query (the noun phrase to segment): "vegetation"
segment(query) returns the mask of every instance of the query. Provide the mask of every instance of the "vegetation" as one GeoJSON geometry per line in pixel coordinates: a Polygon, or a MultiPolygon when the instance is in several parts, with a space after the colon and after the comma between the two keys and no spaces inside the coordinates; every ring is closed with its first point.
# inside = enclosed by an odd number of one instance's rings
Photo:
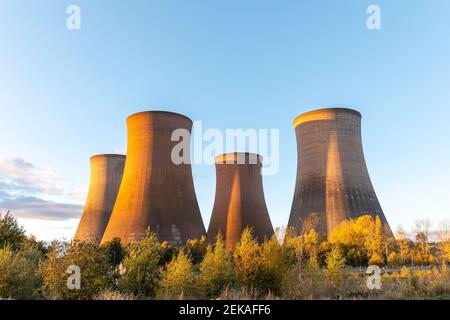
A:
{"type": "Polygon", "coordinates": [[[14,217],[8,213],[0,218],[0,297],[16,299],[89,299],[112,300],[153,299],[344,299],[450,299],[450,223],[441,224],[440,241],[430,242],[430,221],[419,221],[409,237],[403,229],[399,229],[395,238],[390,231],[384,229],[379,218],[364,216],[341,224],[327,237],[315,231],[317,217],[312,217],[299,232],[295,230],[277,230],[277,234],[261,243],[254,238],[251,229],[246,229],[233,250],[226,250],[221,234],[213,244],[208,244],[205,238],[189,241],[183,247],[172,247],[167,242],[160,243],[149,229],[146,239],[123,246],[118,238],[103,246],[92,243],[64,243],[55,241],[48,245],[27,236],[14,217]],[[378,265],[381,269],[382,290],[371,290],[366,286],[368,265],[378,265]],[[79,287],[69,286],[76,283],[77,269],[80,276],[79,287]]]}

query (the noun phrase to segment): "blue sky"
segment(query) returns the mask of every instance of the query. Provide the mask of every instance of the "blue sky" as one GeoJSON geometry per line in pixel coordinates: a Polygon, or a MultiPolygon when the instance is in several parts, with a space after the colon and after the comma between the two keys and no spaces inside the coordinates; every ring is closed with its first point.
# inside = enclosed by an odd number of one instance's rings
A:
{"type": "MultiPolygon", "coordinates": [[[[27,206],[13,210],[30,232],[43,239],[71,237],[76,228],[89,178],[89,156],[100,153],[122,152],[126,150],[126,116],[138,111],[155,109],[179,112],[199,121],[207,128],[278,128],[280,132],[280,170],[278,174],[264,177],[265,196],[273,224],[278,227],[287,224],[294,189],[296,169],[296,144],[292,121],[299,114],[319,107],[352,107],[363,114],[363,140],[368,168],[381,204],[391,225],[413,226],[415,220],[429,218],[436,222],[449,218],[450,144],[450,4],[448,0],[382,1],[378,0],[252,1],[233,0],[185,1],[61,1],[1,0],[0,5],[0,176],[0,198],[12,194],[24,196],[27,206]],[[371,31],[366,28],[366,9],[371,3],[381,7],[382,30],[371,31]],[[66,29],[66,7],[76,3],[81,9],[81,30],[66,29]],[[43,209],[44,205],[53,208],[52,212],[43,209]]],[[[213,166],[195,164],[193,168],[197,194],[205,224],[208,225],[214,198],[215,174],[213,166]]]]}

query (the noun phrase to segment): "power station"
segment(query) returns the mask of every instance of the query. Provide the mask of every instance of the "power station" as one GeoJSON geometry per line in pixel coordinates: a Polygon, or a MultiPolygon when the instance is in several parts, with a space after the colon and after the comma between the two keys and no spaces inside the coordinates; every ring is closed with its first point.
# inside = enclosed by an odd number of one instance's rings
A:
{"type": "MultiPolygon", "coordinates": [[[[102,245],[116,237],[121,239],[123,243],[142,240],[145,236],[148,228],[157,234],[159,241],[166,241],[173,245],[183,244],[189,239],[199,238],[206,233],[200,212],[195,192],[190,162],[176,164],[172,158],[172,151],[179,141],[173,141],[172,135],[175,130],[179,129],[190,134],[192,127],[192,121],[187,117],[176,113],[161,111],[149,111],[133,114],[127,118],[128,137],[127,156],[121,185],[111,217],[102,240],[102,245]]],[[[182,151],[184,157],[189,158],[189,141],[187,141],[187,148],[182,151]]]]}
{"type": "Polygon", "coordinates": [[[82,217],[75,235],[74,240],[83,242],[88,241],[94,241],[98,243],[101,241],[115,203],[120,186],[124,169],[125,159],[125,155],[109,154],[103,154],[90,157],[90,183],[87,200],[85,206],[82,217]]]}
{"type": "MultiPolygon", "coordinates": [[[[190,239],[197,239],[206,234],[195,192],[190,161],[190,136],[193,122],[187,117],[177,113],[162,111],[149,111],[133,114],[127,118],[128,141],[127,155],[98,155],[91,158],[91,174],[88,198],[74,239],[80,241],[97,241],[103,244],[115,238],[120,238],[123,244],[144,239],[149,228],[155,233],[160,241],[166,241],[173,245],[181,245],[190,239]]],[[[300,230],[312,216],[316,221],[315,230],[328,234],[341,222],[364,215],[379,216],[383,224],[390,230],[372,185],[364,158],[361,134],[361,114],[355,110],[342,108],[327,108],[304,113],[294,120],[297,143],[297,178],[288,226],[300,230]]],[[[216,189],[215,200],[207,236],[208,242],[214,242],[219,232],[223,237],[227,248],[232,249],[239,240],[244,229],[249,226],[258,240],[263,241],[274,234],[264,197],[262,177],[262,156],[253,153],[236,152],[219,155],[215,158],[216,176],[216,189]]]]}
{"type": "Polygon", "coordinates": [[[262,162],[262,157],[256,154],[246,153],[227,153],[219,156],[215,158],[216,173],[216,195],[207,237],[209,242],[214,242],[219,232],[224,239],[227,249],[232,249],[240,239],[242,231],[247,227],[253,228],[253,235],[261,242],[271,237],[274,232],[268,212],[264,196],[261,172],[262,162]]]}
{"type": "Polygon", "coordinates": [[[347,219],[353,219],[363,215],[379,216],[383,224],[389,226],[376,195],[369,176],[364,157],[361,134],[361,114],[354,110],[342,108],[328,108],[308,112],[301,115],[294,120],[297,142],[297,174],[295,190],[288,227],[300,228],[315,213],[319,218],[317,230],[327,234],[341,222],[347,219]]]}

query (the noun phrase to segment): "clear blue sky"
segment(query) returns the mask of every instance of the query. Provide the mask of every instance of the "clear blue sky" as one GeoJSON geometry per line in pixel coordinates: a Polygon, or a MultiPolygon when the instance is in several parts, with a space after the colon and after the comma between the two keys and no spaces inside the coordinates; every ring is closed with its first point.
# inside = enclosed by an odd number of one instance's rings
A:
{"type": "MultiPolygon", "coordinates": [[[[264,177],[265,195],[272,221],[276,227],[287,224],[294,189],[296,168],[296,144],[292,121],[298,115],[311,109],[334,106],[355,108],[363,114],[363,139],[367,164],[377,193],[388,220],[394,228],[400,224],[410,228],[417,219],[430,218],[436,222],[449,217],[450,143],[450,4],[448,0],[388,0],[244,1],[240,0],[178,1],[108,1],[60,0],[46,1],[0,0],[0,149],[1,163],[0,198],[15,205],[22,224],[41,238],[71,237],[78,222],[73,211],[80,210],[80,206],[66,206],[67,202],[83,204],[89,178],[89,157],[94,154],[126,150],[126,116],[137,111],[159,109],[181,112],[194,120],[202,120],[205,128],[280,128],[280,170],[277,175],[264,177]],[[382,13],[382,30],[370,32],[366,27],[366,9],[371,4],[379,5],[382,13]],[[71,3],[81,7],[81,30],[69,31],[66,27],[66,9],[71,3]],[[61,217],[40,207],[33,216],[31,211],[45,203],[68,210],[66,216],[61,217]],[[27,190],[27,181],[34,186],[35,190],[27,190]],[[14,202],[21,196],[26,204],[14,202]]],[[[206,227],[209,221],[214,198],[215,174],[212,165],[193,166],[197,195],[206,227]]]]}

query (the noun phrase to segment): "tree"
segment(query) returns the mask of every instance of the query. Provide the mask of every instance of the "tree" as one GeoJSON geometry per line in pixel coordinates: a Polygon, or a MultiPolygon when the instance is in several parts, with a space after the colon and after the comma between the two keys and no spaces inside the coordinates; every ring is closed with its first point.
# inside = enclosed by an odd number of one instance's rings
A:
{"type": "Polygon", "coordinates": [[[439,223],[439,241],[444,242],[450,242],[450,219],[446,219],[448,220],[444,220],[439,223]]]}
{"type": "Polygon", "coordinates": [[[189,257],[191,257],[193,263],[196,264],[200,263],[203,259],[206,253],[207,248],[206,239],[206,238],[207,237],[203,236],[199,239],[188,240],[185,247],[187,251],[189,257]]]}
{"type": "Polygon", "coordinates": [[[399,255],[400,263],[404,264],[408,263],[412,261],[411,252],[411,245],[410,241],[407,237],[406,233],[401,225],[400,227],[399,225],[397,232],[397,242],[399,255]]]}
{"type": "Polygon", "coordinates": [[[258,274],[260,270],[260,247],[258,243],[253,236],[251,228],[246,228],[242,233],[240,241],[236,244],[233,255],[236,275],[239,283],[249,289],[254,287],[257,282],[258,274]]]}
{"type": "Polygon", "coordinates": [[[41,284],[41,280],[36,271],[38,264],[38,258],[40,254],[37,250],[32,248],[22,251],[14,251],[9,245],[0,250],[0,297],[18,299],[29,299],[36,298],[37,294],[37,290],[41,284]]]}
{"type": "Polygon", "coordinates": [[[200,265],[200,275],[198,281],[200,294],[206,298],[213,298],[217,296],[227,287],[233,284],[234,280],[234,274],[230,256],[225,247],[221,234],[219,234],[215,243],[214,246],[210,245],[207,248],[206,254],[200,265]]]}
{"type": "Polygon", "coordinates": [[[289,254],[279,242],[275,234],[271,239],[264,242],[261,246],[261,272],[259,278],[259,290],[264,293],[269,291],[277,295],[281,294],[281,288],[284,274],[285,274],[290,264],[289,261],[289,254]]]}
{"type": "Polygon", "coordinates": [[[309,261],[313,261],[313,260],[318,262],[319,254],[319,246],[320,244],[319,235],[314,229],[310,229],[309,231],[303,234],[303,236],[304,252],[309,260],[309,261]]]}
{"type": "Polygon", "coordinates": [[[157,240],[156,235],[148,229],[146,238],[139,242],[133,242],[128,245],[127,249],[127,253],[121,265],[122,275],[121,279],[119,281],[119,287],[127,292],[137,295],[148,296],[152,296],[156,291],[159,272],[159,264],[161,257],[160,245],[157,240]]]}
{"type": "Polygon", "coordinates": [[[195,279],[194,276],[193,265],[186,251],[184,249],[179,251],[178,255],[173,260],[167,264],[166,268],[161,270],[161,274],[160,287],[158,293],[158,298],[171,299],[181,296],[186,296],[190,297],[194,291],[194,283],[195,279]]]}
{"type": "Polygon", "coordinates": [[[380,218],[376,215],[375,222],[373,225],[373,231],[368,234],[367,246],[367,250],[370,256],[368,263],[370,265],[383,265],[384,263],[383,253],[385,248],[384,231],[380,218]]]}
{"type": "Polygon", "coordinates": [[[0,248],[8,246],[13,250],[19,250],[25,242],[26,238],[25,231],[22,226],[19,226],[16,218],[10,214],[9,210],[3,217],[0,213],[0,248]]]}
{"type": "Polygon", "coordinates": [[[83,300],[91,299],[100,291],[113,285],[113,269],[109,262],[109,258],[105,250],[93,242],[74,242],[68,249],[65,244],[54,242],[51,249],[48,254],[46,259],[41,265],[40,271],[43,277],[44,285],[44,293],[47,298],[55,298],[83,300]],[[68,287],[68,281],[71,276],[76,276],[75,266],[78,269],[81,282],[80,289],[68,287]]]}
{"type": "Polygon", "coordinates": [[[341,223],[333,230],[329,236],[329,240],[330,244],[339,246],[347,260],[348,263],[352,265],[364,265],[369,263],[378,264],[383,264],[387,250],[387,245],[385,241],[385,229],[382,225],[381,221],[379,217],[374,218],[369,215],[365,215],[353,220],[348,220],[341,223]]]}
{"type": "Polygon", "coordinates": [[[326,255],[326,270],[325,274],[330,280],[335,281],[339,280],[342,276],[342,272],[345,267],[346,263],[346,261],[342,254],[342,253],[338,246],[334,246],[330,252],[326,255]]]}
{"type": "Polygon", "coordinates": [[[115,238],[105,244],[104,247],[107,255],[109,259],[110,264],[115,267],[119,265],[122,261],[124,257],[126,252],[121,243],[121,239],[119,238],[115,238]]]}

